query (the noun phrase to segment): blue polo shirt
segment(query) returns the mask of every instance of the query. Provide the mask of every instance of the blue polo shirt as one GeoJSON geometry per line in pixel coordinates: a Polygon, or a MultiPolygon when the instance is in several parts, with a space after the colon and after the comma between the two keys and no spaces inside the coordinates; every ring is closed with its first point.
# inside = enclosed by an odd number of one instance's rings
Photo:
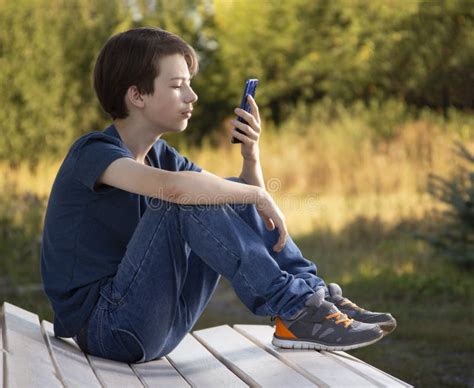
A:
{"type": "MultiPolygon", "coordinates": [[[[41,271],[44,288],[54,311],[54,327],[55,335],[63,337],[73,337],[83,325],[97,302],[102,284],[115,275],[130,240],[147,206],[147,199],[142,196],[105,185],[95,186],[96,180],[109,165],[116,159],[133,156],[121,139],[115,127],[111,125],[103,131],[92,132],[81,137],[74,142],[63,162],[54,181],[46,212],[41,253],[41,271]]],[[[181,155],[163,140],[158,140],[153,146],[147,156],[150,166],[170,171],[202,171],[199,167],[181,155]]]]}

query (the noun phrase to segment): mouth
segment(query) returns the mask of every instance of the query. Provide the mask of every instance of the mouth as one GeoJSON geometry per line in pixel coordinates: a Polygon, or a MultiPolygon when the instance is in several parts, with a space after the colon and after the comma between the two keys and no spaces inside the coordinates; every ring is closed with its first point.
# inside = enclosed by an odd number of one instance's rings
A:
{"type": "Polygon", "coordinates": [[[192,115],[192,110],[189,110],[181,112],[181,115],[185,117],[186,118],[190,118],[192,115]]]}

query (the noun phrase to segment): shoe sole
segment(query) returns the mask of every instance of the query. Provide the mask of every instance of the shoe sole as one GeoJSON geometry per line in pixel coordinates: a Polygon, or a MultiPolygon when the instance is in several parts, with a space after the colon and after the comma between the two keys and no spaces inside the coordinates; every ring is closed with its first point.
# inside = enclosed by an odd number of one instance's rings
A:
{"type": "Polygon", "coordinates": [[[360,343],[348,345],[328,345],[310,341],[292,340],[282,339],[274,336],[272,340],[273,345],[281,348],[290,349],[307,349],[335,351],[342,350],[342,351],[354,349],[359,348],[370,345],[382,339],[384,335],[383,334],[378,337],[372,340],[360,343]]]}
{"type": "Polygon", "coordinates": [[[359,321],[365,323],[374,324],[378,325],[383,332],[383,336],[385,336],[393,332],[397,327],[397,321],[394,319],[390,321],[387,321],[384,323],[369,322],[359,321]]]}
{"type": "Polygon", "coordinates": [[[397,327],[397,323],[396,322],[389,324],[385,325],[381,324],[378,324],[381,329],[382,329],[383,333],[384,337],[385,336],[393,332],[397,327]]]}

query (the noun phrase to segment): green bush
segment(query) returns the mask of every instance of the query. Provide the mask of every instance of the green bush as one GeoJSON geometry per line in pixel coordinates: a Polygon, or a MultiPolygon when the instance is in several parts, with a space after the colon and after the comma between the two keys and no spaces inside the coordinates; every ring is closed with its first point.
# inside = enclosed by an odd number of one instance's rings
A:
{"type": "Polygon", "coordinates": [[[0,261],[0,298],[8,297],[19,292],[21,288],[41,283],[39,257],[40,251],[41,235],[46,199],[32,193],[19,193],[6,189],[0,197],[0,257],[3,257],[0,261]]]}
{"type": "Polygon", "coordinates": [[[466,269],[474,270],[474,171],[472,167],[474,163],[474,156],[462,143],[456,142],[455,147],[455,152],[463,162],[451,178],[447,179],[432,173],[428,179],[428,193],[435,198],[447,205],[446,210],[433,212],[433,225],[431,234],[424,237],[433,247],[444,254],[455,264],[466,269]]]}

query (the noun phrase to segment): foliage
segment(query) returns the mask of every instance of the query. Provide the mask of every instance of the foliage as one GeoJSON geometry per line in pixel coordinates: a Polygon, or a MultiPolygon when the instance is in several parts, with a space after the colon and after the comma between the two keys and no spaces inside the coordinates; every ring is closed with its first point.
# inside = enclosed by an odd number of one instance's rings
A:
{"type": "Polygon", "coordinates": [[[339,0],[329,2],[300,0],[255,2],[251,4],[246,0],[216,1],[216,17],[222,54],[226,63],[232,63],[230,78],[232,89],[238,93],[241,80],[251,75],[261,77],[260,102],[271,110],[269,114],[277,123],[291,114],[293,105],[300,101],[309,102],[318,101],[323,97],[344,101],[360,100],[367,103],[371,100],[393,97],[422,106],[446,108],[452,104],[465,108],[473,108],[473,96],[466,86],[473,84],[473,23],[474,15],[471,2],[462,0],[433,2],[414,1],[406,2],[369,2],[362,0],[345,1],[339,0]]]}
{"type": "Polygon", "coordinates": [[[66,2],[59,0],[21,0],[17,1],[0,1],[0,88],[2,92],[0,96],[0,127],[2,134],[0,141],[0,159],[9,161],[13,165],[17,165],[21,161],[28,161],[33,168],[42,156],[47,155],[53,156],[63,153],[73,138],[81,133],[94,129],[100,121],[100,112],[94,99],[91,80],[91,70],[94,59],[102,44],[120,23],[126,20],[126,15],[120,13],[120,2],[81,0],[73,0],[66,2]]]}
{"type": "Polygon", "coordinates": [[[0,294],[9,294],[18,291],[18,287],[33,283],[40,283],[39,264],[39,257],[43,216],[46,203],[45,199],[33,193],[20,193],[9,190],[0,196],[0,257],[3,257],[0,261],[0,294]]]}
{"type": "MultiPolygon", "coordinates": [[[[200,99],[189,129],[179,140],[172,138],[171,142],[200,144],[205,135],[218,134],[237,104],[246,78],[258,77],[261,81],[257,94],[262,116],[278,125],[292,116],[297,106],[318,103],[326,99],[344,104],[360,103],[375,110],[381,101],[391,99],[416,108],[415,113],[425,107],[442,110],[447,117],[452,107],[466,110],[473,109],[474,94],[474,10],[469,0],[444,0],[433,3],[421,0],[381,2],[353,1],[271,0],[253,2],[249,0],[178,0],[174,1],[118,0],[0,0],[0,103],[2,107],[0,114],[0,159],[14,165],[28,160],[33,168],[41,157],[63,155],[74,138],[89,131],[102,129],[108,119],[99,107],[92,88],[91,72],[100,47],[112,34],[137,26],[158,26],[181,35],[196,48],[201,60],[201,73],[192,81],[200,99]]],[[[378,127],[379,134],[391,137],[390,128],[378,127]]]]}
{"type": "Polygon", "coordinates": [[[448,208],[440,214],[439,212],[434,214],[436,229],[432,235],[426,238],[432,245],[444,253],[455,263],[463,268],[474,269],[474,168],[474,155],[464,146],[458,142],[455,149],[458,156],[468,163],[471,168],[460,167],[449,180],[434,174],[429,175],[428,191],[432,196],[448,205],[448,208]]]}

